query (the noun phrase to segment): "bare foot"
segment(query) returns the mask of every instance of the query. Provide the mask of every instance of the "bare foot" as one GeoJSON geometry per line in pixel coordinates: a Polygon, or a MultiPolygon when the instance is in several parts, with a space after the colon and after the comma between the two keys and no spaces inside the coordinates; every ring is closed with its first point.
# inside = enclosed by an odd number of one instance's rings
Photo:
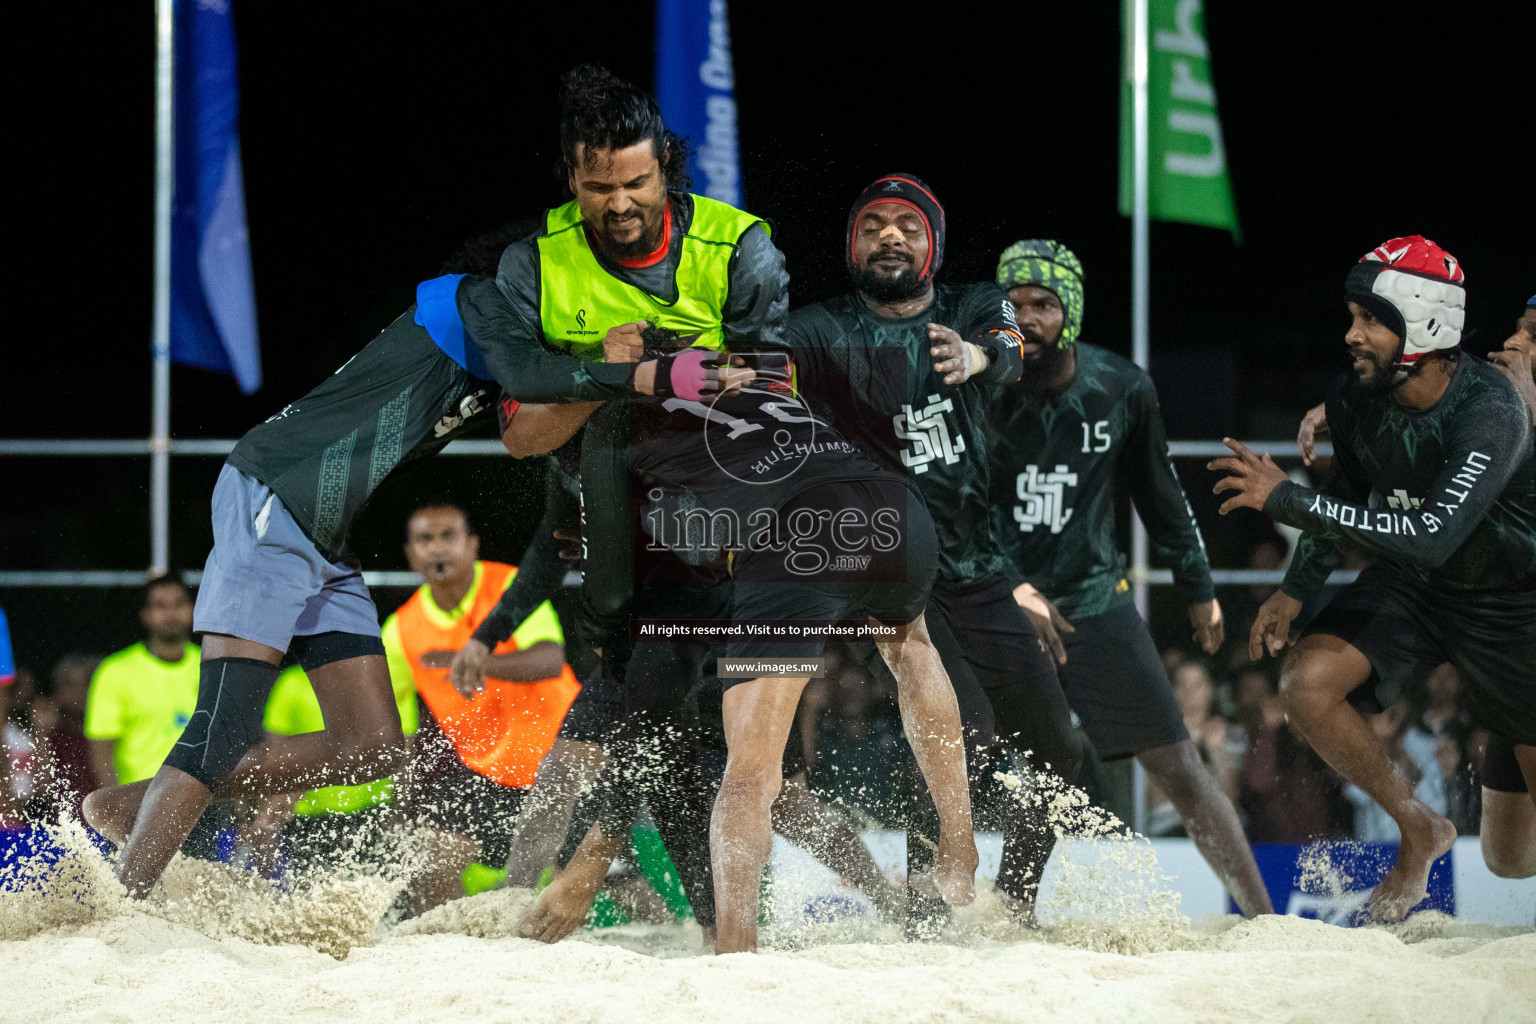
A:
{"type": "Polygon", "coordinates": [[[997,895],[1016,923],[1029,930],[1038,930],[1039,926],[1036,914],[1036,898],[1037,892],[1031,892],[1027,898],[1017,897],[998,889],[997,895]]]}
{"type": "Polygon", "coordinates": [[[121,846],[126,839],[126,834],[121,833],[108,813],[103,800],[97,797],[103,792],[99,790],[86,796],[82,802],[81,811],[82,815],[89,826],[116,845],[121,846]]]}
{"type": "Polygon", "coordinates": [[[935,874],[934,881],[940,897],[950,906],[966,906],[975,900],[974,877],[979,864],[979,856],[973,835],[968,833],[961,836],[941,837],[935,857],[935,874]]]}
{"type": "Polygon", "coordinates": [[[1434,862],[1452,848],[1457,835],[1455,827],[1450,821],[1419,803],[1410,820],[1402,828],[1402,839],[1394,866],[1371,894],[1368,904],[1371,918],[1378,923],[1393,923],[1403,920],[1412,909],[1427,896],[1428,879],[1434,862]]]}
{"type": "Polygon", "coordinates": [[[904,915],[906,900],[905,885],[889,881],[883,877],[871,883],[864,891],[869,898],[876,911],[878,918],[883,921],[900,921],[904,915]]]}
{"type": "Polygon", "coordinates": [[[603,880],[601,876],[594,880],[566,871],[557,876],[542,892],[519,924],[518,935],[548,943],[558,942],[584,923],[603,880]]]}
{"type": "Polygon", "coordinates": [[[104,787],[96,790],[86,796],[82,805],[82,815],[88,825],[115,844],[122,847],[130,833],[151,780],[142,780],[133,784],[104,787]]]}

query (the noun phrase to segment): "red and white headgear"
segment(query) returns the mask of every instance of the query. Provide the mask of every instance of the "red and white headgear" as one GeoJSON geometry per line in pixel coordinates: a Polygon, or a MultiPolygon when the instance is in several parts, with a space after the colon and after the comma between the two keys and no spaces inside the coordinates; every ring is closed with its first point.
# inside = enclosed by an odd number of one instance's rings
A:
{"type": "Polygon", "coordinates": [[[1366,254],[1346,275],[1346,298],[1367,308],[1402,339],[1396,363],[1410,367],[1425,353],[1459,346],[1464,324],[1466,299],[1463,269],[1457,260],[1429,239],[1416,235],[1391,239],[1366,254]]]}

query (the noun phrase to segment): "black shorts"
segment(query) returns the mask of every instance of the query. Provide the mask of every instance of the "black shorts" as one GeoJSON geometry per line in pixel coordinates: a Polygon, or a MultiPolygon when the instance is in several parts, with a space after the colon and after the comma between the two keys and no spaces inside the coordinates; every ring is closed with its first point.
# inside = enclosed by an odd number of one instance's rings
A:
{"type": "Polygon", "coordinates": [[[601,743],[622,715],[622,698],[614,679],[598,664],[582,678],[582,687],[563,720],[558,734],[558,738],[577,742],[601,743]]]}
{"type": "Polygon", "coordinates": [[[1483,787],[1496,791],[1520,794],[1529,792],[1528,786],[1515,754],[1515,743],[1499,733],[1490,733],[1484,756],[1481,775],[1483,787]]]}
{"type": "MultiPolygon", "coordinates": [[[[932,521],[922,501],[896,477],[886,479],[825,484],[803,491],[779,510],[778,520],[797,540],[785,550],[757,550],[738,555],[734,568],[733,620],[834,622],[875,620],[904,625],[916,620],[926,606],[937,563],[937,541],[932,521]],[[843,527],[839,523],[881,523],[880,527],[843,527]]],[[[745,638],[730,642],[728,657],[809,658],[821,655],[826,639],[815,637],[793,643],[745,638]]],[[[725,680],[725,688],[743,680],[725,680]]]]}
{"type": "MultiPolygon", "coordinates": [[[[604,650],[605,669],[611,677],[624,680],[621,687],[622,711],[626,716],[644,712],[660,716],[681,713],[692,690],[703,680],[712,677],[720,645],[704,641],[671,639],[638,641],[624,636],[612,652],[604,650]]],[[[651,620],[696,620],[728,623],[732,616],[732,583],[728,580],[697,577],[682,581],[646,581],[637,588],[630,625],[651,620]]]]}
{"type": "Polygon", "coordinates": [[[1058,762],[1070,745],[1070,711],[1053,663],[1028,617],[1018,605],[1006,579],[993,575],[966,581],[940,579],[935,582],[927,609],[928,630],[950,677],[968,736],[975,735],[982,747],[999,738],[1012,748],[1039,750],[1047,761],[1058,762]]]}
{"type": "Polygon", "coordinates": [[[423,779],[416,805],[424,822],[438,829],[470,837],[481,844],[480,862],[503,867],[510,855],[513,827],[526,790],[501,785],[465,766],[439,731],[422,729],[417,739],[425,748],[418,764],[423,779]]]}
{"type": "Polygon", "coordinates": [[[1451,662],[1466,685],[1468,705],[1477,723],[1518,743],[1536,745],[1536,593],[1464,592],[1435,588],[1379,566],[1371,566],[1345,588],[1311,622],[1303,635],[1325,634],[1344,640],[1368,658],[1374,672],[1349,698],[1362,711],[1378,711],[1394,703],[1442,663],[1451,662]]]}
{"type": "Polygon", "coordinates": [[[1100,615],[1069,620],[1076,631],[1061,634],[1068,661],[1056,669],[1069,703],[1081,720],[1082,726],[1102,760],[1117,759],[1190,738],[1155,643],[1133,603],[1118,603],[1100,615]]]}

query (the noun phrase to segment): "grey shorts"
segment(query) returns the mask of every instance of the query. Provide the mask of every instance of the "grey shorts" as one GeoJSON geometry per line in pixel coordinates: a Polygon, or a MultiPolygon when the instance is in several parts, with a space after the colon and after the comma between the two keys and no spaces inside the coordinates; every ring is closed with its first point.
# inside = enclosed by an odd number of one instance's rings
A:
{"type": "Polygon", "coordinates": [[[355,556],[349,552],[334,562],[318,551],[271,488],[226,463],[220,474],[212,498],[214,546],[208,557],[194,607],[195,632],[230,635],[287,651],[293,637],[335,632],[380,636],[377,612],[355,556]]]}

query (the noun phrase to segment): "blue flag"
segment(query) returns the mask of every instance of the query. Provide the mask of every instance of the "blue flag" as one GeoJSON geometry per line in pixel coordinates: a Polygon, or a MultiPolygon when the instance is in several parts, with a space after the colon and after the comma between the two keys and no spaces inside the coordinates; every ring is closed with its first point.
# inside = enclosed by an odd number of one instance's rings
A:
{"type": "Polygon", "coordinates": [[[228,0],[175,0],[174,24],[175,158],[171,243],[170,351],[175,362],[233,375],[244,394],[259,389],[262,379],[238,134],[238,89],[235,35],[228,0]]]}
{"type": "Polygon", "coordinates": [[[695,149],[688,166],[696,193],[739,207],[743,204],[737,135],[737,112],[726,0],[657,0],[655,79],[657,99],[668,127],[678,135],[688,137],[695,149]]]}

